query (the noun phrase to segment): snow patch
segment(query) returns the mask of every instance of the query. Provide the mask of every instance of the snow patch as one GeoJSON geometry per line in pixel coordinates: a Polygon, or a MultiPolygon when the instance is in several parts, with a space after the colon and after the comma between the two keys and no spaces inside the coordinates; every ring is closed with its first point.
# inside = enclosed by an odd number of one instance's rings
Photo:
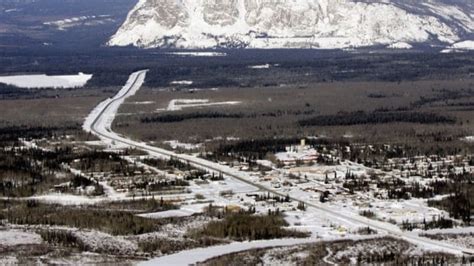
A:
{"type": "Polygon", "coordinates": [[[452,47],[453,49],[470,50],[474,50],[474,40],[466,40],[468,41],[464,41],[453,44],[452,47]]]}
{"type": "Polygon", "coordinates": [[[387,48],[392,49],[412,49],[413,47],[413,46],[405,42],[396,42],[398,43],[393,43],[387,46],[387,48]]]}
{"type": "Polygon", "coordinates": [[[460,42],[459,42],[452,45],[441,51],[441,53],[447,53],[460,52],[464,52],[474,50],[474,40],[468,40],[460,42]]]}
{"type": "Polygon", "coordinates": [[[185,108],[200,107],[216,106],[227,105],[236,105],[242,103],[238,101],[213,102],[211,102],[207,99],[175,99],[170,101],[167,108],[163,109],[159,109],[156,111],[179,111],[185,108]]]}
{"type": "Polygon", "coordinates": [[[317,159],[318,155],[317,151],[315,149],[308,147],[287,147],[287,150],[284,152],[280,152],[275,154],[276,157],[278,161],[288,163],[295,163],[298,161],[304,162],[307,161],[314,161],[317,159]]]}
{"type": "Polygon", "coordinates": [[[156,103],[153,101],[143,101],[141,102],[132,102],[132,104],[139,105],[148,105],[156,103]]]}
{"type": "Polygon", "coordinates": [[[38,244],[42,243],[42,239],[40,235],[35,233],[19,231],[17,230],[10,230],[6,231],[0,230],[0,246],[12,246],[19,245],[34,244],[38,244]]]}
{"type": "Polygon", "coordinates": [[[65,206],[91,205],[97,204],[106,200],[106,198],[100,197],[94,198],[85,196],[81,196],[66,194],[54,193],[52,194],[51,194],[36,196],[29,197],[28,199],[41,201],[42,202],[53,204],[57,204],[65,206]]]}
{"type": "Polygon", "coordinates": [[[217,52],[170,52],[165,54],[174,55],[184,57],[220,57],[227,56],[227,53],[217,52]]]}
{"type": "Polygon", "coordinates": [[[178,149],[178,148],[186,150],[193,150],[198,149],[202,147],[202,144],[198,143],[198,144],[187,143],[183,143],[176,140],[171,140],[169,141],[164,141],[163,143],[170,146],[173,149],[178,149]]]}
{"type": "Polygon", "coordinates": [[[474,136],[467,136],[461,139],[462,140],[468,142],[474,142],[474,136]]]}
{"type": "Polygon", "coordinates": [[[256,65],[250,66],[247,68],[254,69],[268,69],[272,66],[269,64],[266,64],[262,65],[256,65]]]}
{"type": "Polygon", "coordinates": [[[192,85],[193,83],[193,81],[181,80],[179,81],[174,81],[170,82],[170,85],[192,85]]]}
{"type": "Polygon", "coordinates": [[[115,21],[109,16],[111,15],[102,15],[98,16],[92,15],[94,16],[86,16],[74,17],[60,20],[44,22],[44,25],[56,27],[59,30],[66,30],[69,28],[71,28],[79,26],[94,26],[109,23],[115,21]]]}
{"type": "Polygon", "coordinates": [[[8,9],[4,10],[5,13],[18,12],[22,10],[18,9],[14,8],[15,9],[8,9]]]}
{"type": "Polygon", "coordinates": [[[171,210],[159,212],[151,213],[139,214],[138,216],[146,218],[157,219],[167,218],[178,217],[186,217],[191,216],[196,213],[195,212],[191,210],[185,209],[180,209],[176,210],[171,210]]]}

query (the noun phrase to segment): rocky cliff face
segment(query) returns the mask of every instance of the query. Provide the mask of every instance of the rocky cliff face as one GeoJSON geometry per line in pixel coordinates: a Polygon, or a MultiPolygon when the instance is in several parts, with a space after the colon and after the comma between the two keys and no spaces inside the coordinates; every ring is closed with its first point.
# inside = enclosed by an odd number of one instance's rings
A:
{"type": "Polygon", "coordinates": [[[124,46],[131,45],[148,48],[153,47],[201,48],[224,47],[267,48],[338,48],[367,46],[381,44],[430,42],[452,44],[472,37],[474,29],[473,8],[469,1],[430,0],[422,1],[403,0],[391,1],[387,0],[371,1],[331,0],[141,0],[130,12],[126,21],[107,44],[115,46],[124,46]]]}

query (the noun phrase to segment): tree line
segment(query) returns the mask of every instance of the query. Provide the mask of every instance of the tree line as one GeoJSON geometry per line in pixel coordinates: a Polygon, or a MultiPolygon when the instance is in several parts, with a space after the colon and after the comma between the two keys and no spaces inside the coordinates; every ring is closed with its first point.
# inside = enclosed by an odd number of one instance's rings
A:
{"type": "Polygon", "coordinates": [[[453,124],[457,121],[453,118],[432,113],[412,112],[373,112],[369,113],[362,111],[347,113],[342,113],[334,115],[324,115],[298,121],[298,124],[303,127],[318,126],[344,126],[370,124],[380,124],[402,122],[409,123],[432,124],[442,123],[449,124],[453,124]]]}
{"type": "Polygon", "coordinates": [[[170,123],[181,122],[187,120],[199,119],[210,118],[233,118],[235,119],[244,117],[244,115],[240,113],[236,113],[232,114],[216,112],[210,112],[204,113],[200,112],[198,113],[176,114],[171,114],[148,117],[142,118],[140,119],[141,123],[170,123]]]}

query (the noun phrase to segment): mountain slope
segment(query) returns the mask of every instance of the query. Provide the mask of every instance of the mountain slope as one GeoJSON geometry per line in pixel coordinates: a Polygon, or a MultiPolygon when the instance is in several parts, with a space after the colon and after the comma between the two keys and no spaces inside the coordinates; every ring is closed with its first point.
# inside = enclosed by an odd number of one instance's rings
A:
{"type": "Polygon", "coordinates": [[[451,44],[471,37],[474,30],[473,8],[469,1],[458,0],[454,1],[443,0],[421,1],[406,0],[390,1],[310,0],[140,0],[128,15],[127,20],[110,40],[108,44],[114,46],[124,46],[131,45],[148,48],[154,47],[202,48],[225,47],[270,48],[338,48],[367,46],[379,44],[391,44],[399,42],[415,43],[426,42],[451,44]]]}

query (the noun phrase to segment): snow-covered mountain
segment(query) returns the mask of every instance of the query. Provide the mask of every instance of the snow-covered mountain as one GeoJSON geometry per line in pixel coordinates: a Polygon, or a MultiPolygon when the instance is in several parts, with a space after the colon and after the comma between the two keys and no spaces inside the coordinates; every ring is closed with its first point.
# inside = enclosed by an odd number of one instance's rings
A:
{"type": "Polygon", "coordinates": [[[451,45],[457,42],[473,39],[474,25],[474,15],[473,0],[367,0],[363,1],[349,0],[140,0],[129,13],[124,23],[107,44],[113,46],[123,46],[132,45],[146,48],[157,47],[196,48],[231,47],[262,48],[340,48],[368,46],[382,44],[397,46],[402,42],[404,47],[414,43],[443,43],[451,45]]]}

